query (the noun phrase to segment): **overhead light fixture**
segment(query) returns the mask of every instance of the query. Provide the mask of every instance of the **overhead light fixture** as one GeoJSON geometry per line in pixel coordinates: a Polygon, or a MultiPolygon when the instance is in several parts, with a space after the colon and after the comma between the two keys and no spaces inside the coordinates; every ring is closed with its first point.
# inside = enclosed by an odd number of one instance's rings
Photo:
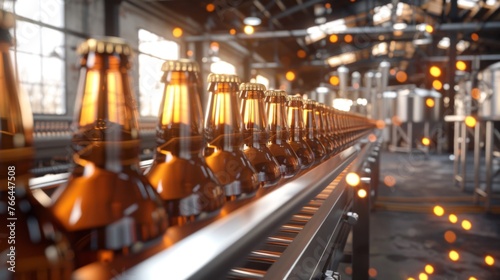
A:
{"type": "Polygon", "coordinates": [[[432,36],[428,33],[424,31],[420,31],[416,33],[412,41],[415,46],[420,46],[427,45],[432,43],[432,36]]]}
{"type": "Polygon", "coordinates": [[[444,49],[448,49],[450,46],[450,38],[448,37],[444,37],[439,41],[438,46],[438,48],[444,49]]]}
{"type": "Polygon", "coordinates": [[[251,16],[244,18],[243,23],[246,25],[252,26],[256,26],[260,25],[262,21],[259,17],[254,16],[251,16]]]}
{"type": "Polygon", "coordinates": [[[321,85],[317,87],[316,90],[317,93],[324,94],[328,93],[329,91],[328,87],[324,86],[325,85],[321,85]]]}
{"type": "Polygon", "coordinates": [[[396,30],[404,30],[407,26],[408,25],[404,22],[398,22],[393,24],[393,29],[396,30]]]}
{"type": "Polygon", "coordinates": [[[248,35],[249,35],[253,34],[255,30],[254,31],[254,27],[250,25],[246,25],[244,28],[244,33],[248,35]]]}

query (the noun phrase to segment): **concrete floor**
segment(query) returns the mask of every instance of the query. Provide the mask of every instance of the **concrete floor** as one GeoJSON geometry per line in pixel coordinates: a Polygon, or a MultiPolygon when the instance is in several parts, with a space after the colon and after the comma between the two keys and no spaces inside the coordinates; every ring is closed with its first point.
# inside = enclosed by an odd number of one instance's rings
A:
{"type": "MultiPolygon", "coordinates": [[[[412,277],[417,280],[429,279],[442,280],[467,280],[475,278],[479,280],[500,280],[500,213],[500,201],[494,201],[493,213],[485,213],[481,205],[474,205],[472,199],[472,182],[468,182],[465,193],[453,184],[453,164],[448,155],[431,155],[427,157],[419,152],[412,154],[383,152],[382,156],[381,177],[379,187],[379,197],[375,204],[375,208],[370,217],[370,255],[371,279],[390,280],[406,280],[412,277]],[[444,215],[438,216],[432,212],[435,205],[443,206],[444,215]],[[459,255],[458,261],[452,261],[449,256],[450,250],[455,250],[459,255]],[[486,255],[491,255],[495,262],[493,266],[486,265],[485,260],[486,255]],[[470,221],[472,229],[466,230],[461,226],[464,220],[470,221]],[[426,265],[431,265],[434,271],[424,276],[426,265]],[[457,221],[453,224],[449,218],[449,214],[455,214],[457,221]],[[449,238],[449,243],[444,239],[447,231],[449,238]]],[[[351,269],[349,264],[342,264],[339,270],[343,273],[342,279],[350,279],[351,269]]],[[[496,182],[495,187],[496,192],[500,191],[500,183],[496,182]]],[[[472,170],[471,162],[468,170],[472,170]]]]}

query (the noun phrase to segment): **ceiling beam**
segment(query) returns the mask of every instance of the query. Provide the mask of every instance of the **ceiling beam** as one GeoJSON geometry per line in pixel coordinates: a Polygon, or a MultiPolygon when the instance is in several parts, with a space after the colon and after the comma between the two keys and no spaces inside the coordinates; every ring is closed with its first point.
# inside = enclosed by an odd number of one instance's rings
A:
{"type": "Polygon", "coordinates": [[[284,12],[279,13],[272,17],[273,18],[279,19],[284,17],[289,16],[301,10],[316,4],[324,2],[324,0],[310,0],[302,4],[294,6],[283,11],[284,12]]]}
{"type": "MultiPolygon", "coordinates": [[[[279,38],[302,37],[309,35],[306,29],[298,29],[296,30],[288,30],[266,31],[256,32],[251,35],[243,34],[231,35],[226,33],[224,34],[209,34],[192,36],[188,36],[184,39],[189,42],[198,41],[211,40],[220,41],[240,39],[260,39],[279,38]]],[[[486,22],[454,23],[445,23],[434,27],[436,31],[451,32],[449,31],[462,32],[469,32],[492,29],[500,29],[500,22],[494,21],[496,22],[486,22]]],[[[384,34],[393,33],[393,27],[371,26],[366,26],[364,27],[349,27],[344,30],[337,30],[331,34],[384,34]]],[[[418,31],[416,25],[412,25],[401,31],[405,33],[414,33],[418,31]]]]}

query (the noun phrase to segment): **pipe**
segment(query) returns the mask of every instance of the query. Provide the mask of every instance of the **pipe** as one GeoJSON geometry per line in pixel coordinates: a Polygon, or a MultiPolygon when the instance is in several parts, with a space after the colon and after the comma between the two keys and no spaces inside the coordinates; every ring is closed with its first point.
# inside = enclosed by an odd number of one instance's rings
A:
{"type": "Polygon", "coordinates": [[[338,67],[337,72],[338,72],[339,80],[339,97],[342,98],[347,98],[347,93],[349,69],[346,67],[342,65],[343,66],[338,67]]]}

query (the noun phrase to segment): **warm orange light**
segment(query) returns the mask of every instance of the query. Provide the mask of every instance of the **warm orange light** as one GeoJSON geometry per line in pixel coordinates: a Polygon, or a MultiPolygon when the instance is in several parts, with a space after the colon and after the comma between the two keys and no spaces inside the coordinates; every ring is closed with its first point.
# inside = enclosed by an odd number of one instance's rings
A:
{"type": "Polygon", "coordinates": [[[432,33],[434,30],[433,26],[429,25],[426,25],[425,29],[427,31],[425,32],[432,33]]]}
{"type": "Polygon", "coordinates": [[[305,51],[301,49],[302,50],[298,50],[297,53],[297,57],[301,58],[305,58],[307,54],[306,53],[305,51]]]}
{"type": "Polygon", "coordinates": [[[295,80],[295,76],[296,77],[294,72],[293,71],[290,71],[286,72],[285,76],[286,80],[291,81],[295,80]]]}
{"type": "Polygon", "coordinates": [[[396,179],[392,176],[388,175],[386,176],[385,176],[383,181],[386,186],[391,187],[395,186],[396,182],[396,179]]]}
{"type": "Polygon", "coordinates": [[[181,28],[177,27],[175,27],[172,32],[172,35],[176,38],[178,38],[182,36],[183,32],[183,30],[181,28]]]}
{"type": "Polygon", "coordinates": [[[410,278],[407,278],[407,280],[414,280],[416,279],[412,277],[408,277],[410,278]]]}
{"type": "Polygon", "coordinates": [[[427,274],[433,274],[434,270],[434,267],[432,266],[433,265],[427,264],[424,269],[427,274]]]}
{"type": "Polygon", "coordinates": [[[218,52],[219,50],[219,49],[220,46],[218,42],[211,42],[210,45],[210,49],[215,52],[218,52]]]}
{"type": "Polygon", "coordinates": [[[402,71],[398,71],[396,74],[396,80],[401,83],[402,83],[406,82],[408,77],[407,76],[406,72],[402,71]]]}
{"type": "Polygon", "coordinates": [[[478,41],[479,39],[479,35],[476,33],[472,33],[471,35],[471,39],[474,41],[478,41]]]}
{"type": "Polygon", "coordinates": [[[232,28],[229,30],[229,32],[231,35],[235,35],[236,33],[236,29],[232,28]]]}
{"type": "Polygon", "coordinates": [[[466,126],[471,127],[471,128],[475,127],[476,123],[477,123],[476,119],[472,116],[468,116],[465,118],[465,122],[466,126]]]}
{"type": "Polygon", "coordinates": [[[453,261],[458,261],[460,257],[459,253],[457,251],[453,250],[452,249],[449,253],[449,258],[453,261]]]}
{"type": "Polygon", "coordinates": [[[487,255],[485,258],[485,263],[489,266],[493,266],[495,262],[495,260],[491,255],[487,255]]]}
{"type": "Polygon", "coordinates": [[[331,76],[329,79],[330,84],[334,86],[338,86],[340,81],[338,76],[331,76]]]}
{"type": "Polygon", "coordinates": [[[455,242],[457,237],[456,238],[456,234],[452,231],[449,230],[445,232],[444,237],[447,242],[450,243],[450,244],[455,242]]]}
{"type": "Polygon", "coordinates": [[[426,102],[426,106],[430,108],[433,108],[435,105],[435,101],[431,98],[427,98],[425,104],[426,102]]]}
{"type": "Polygon", "coordinates": [[[333,34],[329,36],[329,40],[331,43],[335,43],[338,42],[338,36],[335,34],[333,34]]]}
{"type": "Polygon", "coordinates": [[[358,197],[363,198],[365,198],[367,195],[367,191],[363,189],[359,189],[357,193],[358,197]]]}
{"type": "Polygon", "coordinates": [[[421,139],[421,141],[424,146],[429,146],[431,142],[429,138],[425,137],[421,139]]]}
{"type": "Polygon", "coordinates": [[[457,223],[458,219],[458,217],[454,214],[450,214],[449,217],[449,221],[454,224],[457,223]]]}
{"type": "Polygon", "coordinates": [[[444,212],[444,208],[438,205],[436,205],[433,209],[434,214],[437,216],[443,216],[445,211],[444,212]]]}
{"type": "Polygon", "coordinates": [[[376,124],[377,129],[384,129],[385,127],[385,122],[382,120],[378,120],[377,119],[376,124]]]}
{"type": "Polygon", "coordinates": [[[473,88],[471,91],[471,97],[476,100],[479,100],[481,96],[481,92],[479,88],[473,88]]]}
{"type": "Polygon", "coordinates": [[[210,3],[206,5],[206,11],[209,12],[213,12],[215,9],[215,5],[211,3],[210,3]]]}
{"type": "Polygon", "coordinates": [[[400,116],[395,115],[390,119],[392,120],[392,124],[394,124],[395,126],[399,126],[403,123],[402,122],[399,117],[400,116]]]}
{"type": "Polygon", "coordinates": [[[391,68],[389,72],[390,74],[390,75],[394,76],[396,74],[396,70],[397,69],[393,68],[392,69],[391,68]]]}
{"type": "Polygon", "coordinates": [[[346,266],[345,271],[346,275],[351,275],[352,273],[352,267],[350,266],[346,266]]]}
{"type": "Polygon", "coordinates": [[[440,68],[436,66],[431,66],[429,70],[429,72],[433,77],[437,77],[441,76],[442,72],[440,68]]]}
{"type": "Polygon", "coordinates": [[[420,273],[419,276],[419,280],[428,280],[428,275],[424,273],[420,273]]]}
{"type": "Polygon", "coordinates": [[[466,230],[470,230],[472,227],[472,225],[470,221],[468,220],[463,220],[461,224],[462,228],[466,230]]]}
{"type": "Polygon", "coordinates": [[[351,172],[346,175],[346,180],[347,184],[353,187],[354,187],[358,186],[360,182],[360,178],[359,175],[353,172],[351,172]]]}
{"type": "Polygon", "coordinates": [[[479,280],[475,277],[472,276],[467,279],[469,280],[479,280]]]}
{"type": "Polygon", "coordinates": [[[441,81],[437,80],[434,80],[432,84],[433,88],[437,90],[441,90],[443,85],[442,85],[441,81]]]}
{"type": "Polygon", "coordinates": [[[344,36],[344,41],[347,43],[351,43],[353,39],[352,35],[348,34],[344,36]]]}
{"type": "Polygon", "coordinates": [[[248,35],[250,35],[254,33],[254,31],[255,31],[253,26],[247,25],[244,28],[244,33],[248,35]]]}
{"type": "Polygon", "coordinates": [[[331,8],[331,4],[330,3],[326,3],[325,6],[326,9],[330,9],[331,8]]]}
{"type": "Polygon", "coordinates": [[[374,268],[370,268],[368,272],[368,273],[371,278],[375,278],[378,274],[377,270],[374,268]]]}
{"type": "Polygon", "coordinates": [[[460,61],[460,60],[456,62],[456,66],[457,70],[464,71],[467,69],[467,66],[465,62],[464,61],[460,61]]]}
{"type": "Polygon", "coordinates": [[[192,57],[194,54],[195,53],[191,50],[187,50],[186,54],[188,57],[192,57]]]}
{"type": "Polygon", "coordinates": [[[372,143],[376,142],[377,138],[378,137],[374,134],[372,133],[368,136],[368,140],[372,143]]]}

